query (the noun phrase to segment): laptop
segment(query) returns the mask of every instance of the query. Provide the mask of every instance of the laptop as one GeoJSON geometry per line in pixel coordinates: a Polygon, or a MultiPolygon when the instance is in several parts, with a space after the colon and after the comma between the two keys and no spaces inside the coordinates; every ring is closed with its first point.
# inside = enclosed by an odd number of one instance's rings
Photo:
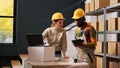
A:
{"type": "Polygon", "coordinates": [[[26,34],[27,38],[28,46],[44,46],[43,38],[42,34],[36,33],[28,33],[26,34]]]}

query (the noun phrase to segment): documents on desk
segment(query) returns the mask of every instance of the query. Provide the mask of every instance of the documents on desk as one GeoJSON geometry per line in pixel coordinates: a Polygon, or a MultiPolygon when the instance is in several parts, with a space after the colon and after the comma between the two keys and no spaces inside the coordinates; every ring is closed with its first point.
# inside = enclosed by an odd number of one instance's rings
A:
{"type": "Polygon", "coordinates": [[[68,59],[64,58],[58,58],[60,59],[55,59],[55,61],[44,62],[36,61],[32,61],[28,59],[27,61],[26,59],[26,68],[89,68],[89,65],[86,63],[74,63],[73,59],[71,58],[66,58],[68,59]]]}

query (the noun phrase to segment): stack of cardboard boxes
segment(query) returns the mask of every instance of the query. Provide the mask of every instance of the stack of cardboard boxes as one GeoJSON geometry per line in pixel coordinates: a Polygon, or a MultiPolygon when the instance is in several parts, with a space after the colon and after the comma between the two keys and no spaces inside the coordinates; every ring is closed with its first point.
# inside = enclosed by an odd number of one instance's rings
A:
{"type": "MultiPolygon", "coordinates": [[[[92,11],[96,11],[98,9],[104,8],[109,6],[114,5],[118,3],[120,3],[120,0],[90,0],[92,1],[88,3],[88,1],[85,5],[85,12],[87,13],[92,11]]],[[[112,42],[114,41],[107,41],[107,45],[106,43],[107,49],[106,47],[107,54],[116,56],[120,56],[120,41],[112,42]]],[[[116,17],[118,18],[110,18],[106,20],[107,27],[106,28],[107,31],[111,31],[120,30],[120,17],[116,17]]],[[[99,20],[99,18],[97,22],[92,22],[89,24],[93,25],[94,28],[95,26],[96,31],[100,32],[103,31],[104,31],[104,18],[103,20],[99,20]]],[[[120,68],[120,61],[115,61],[119,59],[111,58],[109,59],[116,59],[114,60],[107,60],[108,64],[107,63],[107,68],[120,68]]],[[[97,41],[97,44],[95,52],[103,53],[103,48],[104,44],[102,43],[105,41],[97,41]]],[[[96,67],[98,68],[102,68],[103,64],[103,57],[96,56],[96,63],[97,61],[96,67]]]]}

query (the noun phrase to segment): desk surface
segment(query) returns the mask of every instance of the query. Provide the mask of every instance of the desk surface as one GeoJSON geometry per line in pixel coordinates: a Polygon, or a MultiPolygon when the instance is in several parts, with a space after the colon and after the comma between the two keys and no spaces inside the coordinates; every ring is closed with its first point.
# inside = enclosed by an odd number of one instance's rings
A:
{"type": "Polygon", "coordinates": [[[27,64],[26,68],[89,68],[88,64],[86,63],[75,63],[73,62],[74,60],[70,58],[64,59],[66,58],[56,58],[55,61],[51,61],[47,62],[49,61],[45,62],[35,61],[27,59],[26,62],[26,66],[27,64]]]}

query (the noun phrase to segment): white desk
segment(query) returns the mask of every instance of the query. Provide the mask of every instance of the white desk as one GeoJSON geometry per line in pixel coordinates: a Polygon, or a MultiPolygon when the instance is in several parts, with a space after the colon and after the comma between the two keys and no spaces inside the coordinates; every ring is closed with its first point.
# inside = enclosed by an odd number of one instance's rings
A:
{"type": "Polygon", "coordinates": [[[58,58],[56,59],[55,60],[55,61],[44,62],[36,61],[32,61],[28,59],[26,60],[25,64],[25,68],[89,68],[89,65],[86,63],[74,63],[72,58],[71,60],[70,58],[68,59],[58,58]]]}

